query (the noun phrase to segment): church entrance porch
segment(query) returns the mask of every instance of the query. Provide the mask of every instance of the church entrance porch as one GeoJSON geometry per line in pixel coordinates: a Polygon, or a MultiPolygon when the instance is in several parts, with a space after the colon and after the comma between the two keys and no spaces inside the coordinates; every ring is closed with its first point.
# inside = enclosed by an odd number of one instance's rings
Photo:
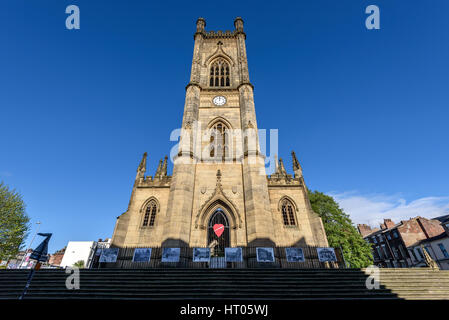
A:
{"type": "Polygon", "coordinates": [[[211,257],[225,257],[225,248],[230,246],[230,239],[229,224],[226,215],[222,209],[218,208],[211,216],[209,220],[207,231],[207,235],[208,239],[207,244],[211,251],[211,257]]]}
{"type": "Polygon", "coordinates": [[[209,220],[207,232],[208,241],[207,242],[208,246],[210,249],[210,257],[209,268],[226,268],[227,264],[225,260],[225,248],[230,246],[230,242],[229,225],[226,215],[222,209],[218,208],[211,216],[209,220]]]}

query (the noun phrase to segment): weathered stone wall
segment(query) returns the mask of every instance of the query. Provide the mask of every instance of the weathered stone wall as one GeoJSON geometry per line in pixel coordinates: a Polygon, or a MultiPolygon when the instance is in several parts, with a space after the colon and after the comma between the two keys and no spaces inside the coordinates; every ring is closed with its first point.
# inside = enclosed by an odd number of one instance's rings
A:
{"type": "Polygon", "coordinates": [[[288,178],[290,182],[282,183],[267,178],[257,136],[257,125],[253,87],[249,79],[243,20],[236,18],[234,32],[205,32],[205,19],[199,19],[197,23],[190,81],[187,86],[179,154],[175,159],[172,177],[166,176],[163,182],[144,177],[146,162],[146,155],[139,167],[128,210],[118,218],[112,242],[115,246],[177,246],[182,245],[207,246],[207,231],[208,219],[218,206],[223,209],[229,221],[231,246],[244,246],[252,244],[288,246],[301,244],[327,246],[327,241],[321,220],[310,208],[299,163],[295,165],[295,179],[288,178]],[[200,154],[193,154],[193,132],[197,120],[201,125],[201,132],[205,133],[216,121],[220,121],[233,130],[250,130],[256,138],[253,143],[243,137],[241,133],[233,137],[231,162],[213,162],[209,157],[209,139],[202,140],[200,154]],[[226,60],[230,68],[230,87],[209,87],[210,65],[218,58],[226,60]],[[295,206],[296,226],[284,226],[278,202],[284,197],[288,197],[295,206]],[[146,201],[153,197],[157,200],[160,208],[153,227],[142,227],[146,201]],[[213,105],[213,98],[217,96],[226,96],[226,103],[222,106],[213,105]]]}
{"type": "Polygon", "coordinates": [[[162,237],[163,227],[165,222],[169,192],[169,186],[163,185],[164,186],[146,187],[137,187],[134,191],[127,211],[117,218],[116,227],[112,243],[113,245],[122,247],[127,246],[160,246],[162,237]],[[146,207],[145,205],[149,199],[156,199],[159,205],[158,211],[155,218],[154,226],[142,226],[146,207]]]}

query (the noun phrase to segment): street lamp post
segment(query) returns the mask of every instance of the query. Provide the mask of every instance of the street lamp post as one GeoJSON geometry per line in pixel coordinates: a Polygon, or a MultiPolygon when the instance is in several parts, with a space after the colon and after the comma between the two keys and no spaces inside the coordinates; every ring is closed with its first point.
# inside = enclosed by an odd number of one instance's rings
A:
{"type": "Polygon", "coordinates": [[[21,269],[23,262],[26,256],[28,251],[31,247],[34,240],[36,236],[39,231],[39,230],[41,223],[42,222],[38,221],[36,222],[37,226],[38,224],[37,229],[28,247],[25,252],[24,256],[23,256],[21,261],[19,265],[19,269],[21,269]]]}

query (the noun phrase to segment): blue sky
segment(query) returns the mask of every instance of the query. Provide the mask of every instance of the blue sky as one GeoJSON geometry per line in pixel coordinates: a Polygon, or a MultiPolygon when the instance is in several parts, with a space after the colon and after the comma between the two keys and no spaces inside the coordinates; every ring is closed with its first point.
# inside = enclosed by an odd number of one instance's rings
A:
{"type": "Polygon", "coordinates": [[[154,174],[159,159],[168,154],[174,143],[169,141],[170,132],[181,124],[185,90],[189,77],[196,18],[201,16],[207,19],[207,30],[233,30],[233,18],[240,15],[244,18],[251,80],[255,87],[255,100],[259,128],[279,129],[279,152],[291,174],[290,150],[295,150],[303,167],[306,180],[310,188],[333,194],[356,222],[377,223],[383,216],[399,220],[413,215],[433,216],[449,213],[449,129],[449,38],[448,1],[393,1],[314,0],[285,2],[241,1],[220,5],[215,2],[83,1],[42,1],[8,0],[0,3],[0,108],[1,112],[0,179],[23,195],[32,222],[42,221],[41,231],[54,232],[49,251],[60,249],[70,240],[94,240],[111,236],[116,217],[126,210],[137,166],[144,151],[149,152],[149,174],[154,174]],[[71,4],[79,5],[81,13],[81,30],[65,29],[65,7],[71,4]],[[365,7],[371,4],[379,5],[381,13],[381,30],[365,29],[365,7]]]}

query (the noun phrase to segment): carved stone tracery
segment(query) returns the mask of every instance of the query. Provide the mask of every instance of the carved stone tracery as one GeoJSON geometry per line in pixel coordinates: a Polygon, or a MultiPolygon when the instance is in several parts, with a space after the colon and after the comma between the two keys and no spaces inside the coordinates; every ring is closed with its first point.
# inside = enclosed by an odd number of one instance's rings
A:
{"type": "Polygon", "coordinates": [[[202,229],[206,228],[206,223],[208,216],[212,214],[219,206],[230,216],[231,227],[235,229],[236,228],[242,228],[242,220],[239,212],[237,208],[231,200],[227,197],[222,188],[221,181],[221,173],[219,169],[217,172],[217,180],[216,187],[214,191],[210,197],[205,201],[198,212],[196,216],[195,224],[195,228],[199,227],[202,229]]]}

